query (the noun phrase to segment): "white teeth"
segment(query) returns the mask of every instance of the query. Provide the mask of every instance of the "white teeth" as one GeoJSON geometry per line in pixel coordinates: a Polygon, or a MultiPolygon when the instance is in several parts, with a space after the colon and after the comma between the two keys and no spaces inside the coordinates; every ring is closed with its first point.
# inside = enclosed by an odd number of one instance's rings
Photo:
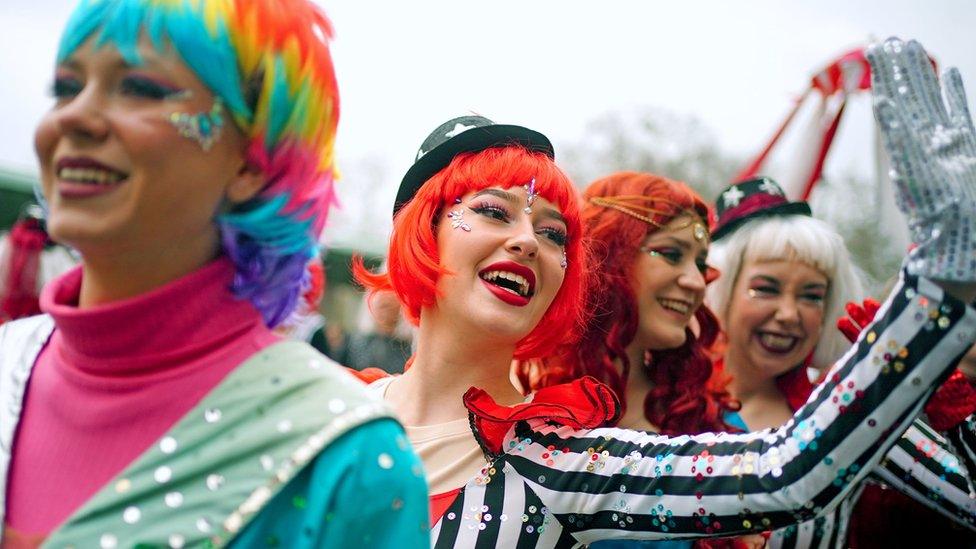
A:
{"type": "Polygon", "coordinates": [[[122,177],[120,174],[103,170],[91,168],[62,168],[58,173],[58,178],[62,180],[80,182],[94,184],[112,184],[118,182],[122,177]]]}
{"type": "Polygon", "coordinates": [[[499,271],[489,271],[481,274],[481,278],[490,282],[500,278],[514,282],[519,284],[519,291],[508,290],[518,295],[525,296],[529,295],[530,286],[528,281],[520,275],[506,271],[499,271]]]}
{"type": "Polygon", "coordinates": [[[797,339],[796,337],[784,336],[766,333],[762,333],[760,336],[760,341],[766,346],[775,350],[788,350],[793,346],[797,339]]]}
{"type": "Polygon", "coordinates": [[[680,301],[667,299],[658,299],[659,303],[665,308],[676,311],[681,314],[688,314],[690,311],[690,306],[688,303],[680,301]]]}

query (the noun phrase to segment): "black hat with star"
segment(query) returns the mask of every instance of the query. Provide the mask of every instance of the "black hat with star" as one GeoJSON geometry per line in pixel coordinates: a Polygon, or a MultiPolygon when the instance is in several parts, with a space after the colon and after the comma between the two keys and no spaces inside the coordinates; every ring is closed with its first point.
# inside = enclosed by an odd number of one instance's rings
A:
{"type": "Polygon", "coordinates": [[[759,217],[783,215],[812,215],[809,204],[804,201],[789,202],[782,189],[772,178],[760,177],[731,185],[722,191],[716,202],[716,211],[717,221],[711,233],[713,243],[731,233],[748,220],[759,217]]]}
{"type": "Polygon", "coordinates": [[[474,115],[456,117],[440,125],[425,139],[418,152],[414,163],[402,179],[395,201],[393,211],[394,216],[406,203],[410,201],[423,184],[445,167],[459,154],[467,152],[477,152],[490,148],[511,145],[520,145],[533,152],[541,152],[554,159],[553,146],[547,137],[540,133],[520,126],[496,124],[485,117],[474,115]]]}

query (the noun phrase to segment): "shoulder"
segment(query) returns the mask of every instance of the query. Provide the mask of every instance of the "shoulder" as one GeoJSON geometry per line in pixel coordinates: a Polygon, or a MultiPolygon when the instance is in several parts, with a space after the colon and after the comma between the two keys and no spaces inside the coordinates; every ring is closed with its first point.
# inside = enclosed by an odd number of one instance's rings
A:
{"type": "Polygon", "coordinates": [[[32,365],[34,360],[48,340],[54,329],[54,323],[51,317],[47,315],[39,315],[8,322],[0,325],[0,369],[5,369],[4,364],[24,363],[32,365]]]}
{"type": "Polygon", "coordinates": [[[0,324],[0,341],[12,342],[29,338],[41,336],[46,339],[54,329],[54,324],[53,319],[48,315],[44,314],[20,319],[0,324]]]}

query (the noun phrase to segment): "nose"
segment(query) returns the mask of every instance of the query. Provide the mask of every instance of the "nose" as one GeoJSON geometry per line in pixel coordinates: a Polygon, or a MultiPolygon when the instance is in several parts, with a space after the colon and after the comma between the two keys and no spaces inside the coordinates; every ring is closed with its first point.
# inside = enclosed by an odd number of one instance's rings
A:
{"type": "Polygon", "coordinates": [[[705,277],[694,261],[686,262],[678,279],[678,285],[683,288],[697,293],[704,292],[706,285],[705,277]]]}
{"type": "Polygon", "coordinates": [[[778,302],[774,319],[785,324],[794,324],[799,323],[799,311],[795,298],[788,296],[782,296],[778,302]]]}
{"type": "Polygon", "coordinates": [[[505,246],[507,251],[518,257],[535,258],[538,252],[539,244],[532,224],[530,220],[526,219],[513,225],[513,232],[506,242],[505,246]]]}
{"type": "Polygon", "coordinates": [[[56,125],[62,134],[73,139],[96,142],[105,138],[110,128],[104,113],[105,106],[94,86],[89,84],[77,95],[56,106],[52,113],[56,125]]]}

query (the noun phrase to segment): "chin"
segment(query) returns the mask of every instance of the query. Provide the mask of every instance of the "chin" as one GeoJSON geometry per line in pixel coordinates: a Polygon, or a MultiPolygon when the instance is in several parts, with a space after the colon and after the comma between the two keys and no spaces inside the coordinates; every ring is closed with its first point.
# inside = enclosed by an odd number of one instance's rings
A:
{"type": "Polygon", "coordinates": [[[646,339],[647,343],[644,347],[652,351],[673,349],[682,346],[686,342],[687,336],[684,330],[676,330],[672,333],[654,333],[649,335],[646,339]]]}

